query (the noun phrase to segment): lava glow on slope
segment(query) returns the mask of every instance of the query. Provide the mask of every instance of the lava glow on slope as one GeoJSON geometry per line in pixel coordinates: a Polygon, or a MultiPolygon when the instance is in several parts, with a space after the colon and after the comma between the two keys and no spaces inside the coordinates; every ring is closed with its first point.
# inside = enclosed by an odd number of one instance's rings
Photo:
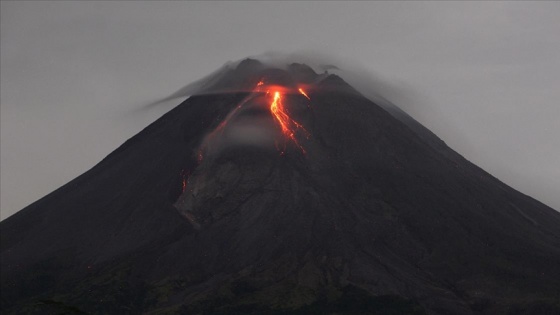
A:
{"type": "Polygon", "coordinates": [[[274,144],[282,156],[286,151],[286,143],[291,142],[305,155],[306,151],[299,140],[302,136],[309,140],[310,134],[302,124],[294,119],[286,106],[288,100],[287,95],[300,94],[308,100],[311,100],[309,96],[304,89],[307,86],[299,85],[296,87],[290,87],[274,84],[267,84],[263,78],[253,86],[253,89],[248,91],[249,95],[233,108],[215,129],[209,133],[198,151],[197,158],[199,165],[209,151],[214,151],[216,147],[220,147],[220,140],[224,132],[234,130],[240,126],[231,127],[232,122],[236,121],[247,110],[254,109],[257,103],[267,107],[284,140],[274,140],[274,144]]]}
{"type": "MultiPolygon", "coordinates": [[[[297,132],[300,132],[304,134],[306,138],[309,138],[310,134],[300,123],[293,119],[292,119],[283,102],[283,95],[289,93],[294,93],[294,91],[281,86],[272,85],[270,86],[265,86],[264,81],[260,80],[254,90],[254,92],[266,92],[266,96],[270,98],[270,103],[269,108],[271,113],[280,127],[282,134],[290,140],[305,154],[306,152],[302,145],[298,141],[296,137],[297,132]]],[[[300,87],[296,90],[310,101],[310,98],[303,89],[300,87]]],[[[285,149],[276,148],[283,154],[285,149]]]]}
{"type": "Polygon", "coordinates": [[[270,104],[270,110],[275,119],[280,126],[283,134],[287,137],[294,142],[295,145],[299,147],[304,154],[306,153],[305,149],[299,143],[294,135],[298,130],[302,130],[308,137],[308,133],[303,126],[296,121],[291,118],[288,113],[282,102],[282,94],[277,90],[273,92],[273,98],[270,104]]]}
{"type": "MultiPolygon", "coordinates": [[[[296,94],[300,94],[308,100],[311,100],[303,87],[289,88],[279,85],[266,85],[262,79],[256,85],[249,95],[233,108],[221,122],[206,137],[196,154],[196,161],[199,166],[207,156],[208,152],[216,152],[212,150],[213,143],[218,142],[218,147],[220,146],[219,142],[224,132],[231,128],[231,124],[245,109],[250,108],[256,104],[261,104],[267,106],[275,124],[281,132],[283,141],[274,141],[275,147],[279,151],[280,155],[284,155],[286,151],[286,143],[291,141],[305,156],[306,151],[301,143],[299,142],[298,137],[304,136],[308,140],[311,135],[301,123],[293,119],[285,104],[287,101],[286,95],[296,94]]],[[[189,184],[189,178],[192,173],[192,169],[188,170],[181,170],[181,196],[188,190],[192,191],[192,185],[189,184]]],[[[185,202],[184,197],[179,197],[175,204],[176,207],[183,207],[185,202]]],[[[192,223],[194,219],[187,217],[192,223]]]]}

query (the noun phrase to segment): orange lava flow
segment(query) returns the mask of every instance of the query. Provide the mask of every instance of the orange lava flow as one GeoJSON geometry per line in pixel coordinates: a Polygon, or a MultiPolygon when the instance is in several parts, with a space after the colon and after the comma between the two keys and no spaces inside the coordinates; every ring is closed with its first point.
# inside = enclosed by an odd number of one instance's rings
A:
{"type": "Polygon", "coordinates": [[[285,108],[282,102],[282,94],[278,91],[274,91],[272,100],[270,106],[270,110],[276,120],[280,126],[282,133],[290,139],[301,149],[304,154],[307,152],[305,150],[296,138],[295,133],[299,130],[303,131],[307,136],[308,133],[303,126],[291,118],[285,108]]]}

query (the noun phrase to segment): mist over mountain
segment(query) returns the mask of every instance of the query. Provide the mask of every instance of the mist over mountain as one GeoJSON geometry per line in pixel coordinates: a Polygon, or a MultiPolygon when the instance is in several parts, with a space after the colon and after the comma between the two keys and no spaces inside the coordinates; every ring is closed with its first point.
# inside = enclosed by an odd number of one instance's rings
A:
{"type": "Polygon", "coordinates": [[[367,98],[339,76],[330,73],[330,64],[320,69],[301,63],[278,65],[249,59],[227,65],[204,79],[175,93],[170,98],[193,95],[119,147],[92,169],[1,223],[1,305],[3,313],[180,314],[554,314],[560,312],[560,213],[502,183],[452,150],[439,138],[389,101],[367,98]]]}

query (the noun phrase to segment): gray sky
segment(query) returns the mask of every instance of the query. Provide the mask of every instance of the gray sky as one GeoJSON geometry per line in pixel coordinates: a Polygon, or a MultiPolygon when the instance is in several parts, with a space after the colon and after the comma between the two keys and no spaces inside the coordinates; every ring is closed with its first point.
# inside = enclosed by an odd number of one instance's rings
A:
{"type": "Polygon", "coordinates": [[[229,60],[235,60],[269,51],[291,52],[311,51],[324,53],[382,79],[391,88],[387,97],[433,131],[455,150],[511,186],[555,208],[560,208],[560,2],[398,2],[312,2],[306,3],[284,2],[265,3],[257,2],[119,2],[70,1],[54,2],[2,2],[0,22],[0,102],[1,106],[0,207],[3,219],[64,184],[90,168],[127,139],[177,104],[165,104],[144,112],[134,109],[175,92],[179,88],[212,72],[229,60]]]}

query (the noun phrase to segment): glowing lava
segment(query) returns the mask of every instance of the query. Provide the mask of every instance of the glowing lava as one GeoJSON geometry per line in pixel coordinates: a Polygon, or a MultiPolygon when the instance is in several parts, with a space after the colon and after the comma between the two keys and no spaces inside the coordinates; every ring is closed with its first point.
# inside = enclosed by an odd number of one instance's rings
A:
{"type": "Polygon", "coordinates": [[[298,91],[309,100],[310,100],[310,98],[302,88],[298,88],[298,91]]]}
{"type": "Polygon", "coordinates": [[[272,93],[273,98],[270,104],[270,110],[276,120],[280,126],[282,133],[290,139],[301,149],[304,154],[307,152],[305,150],[296,138],[296,133],[298,130],[303,132],[308,138],[309,134],[301,124],[291,118],[288,113],[282,102],[282,94],[277,90],[272,93]]]}
{"type": "MultiPolygon", "coordinates": [[[[225,130],[230,121],[236,117],[242,109],[255,103],[245,105],[256,98],[263,99],[268,106],[274,120],[279,125],[282,135],[288,141],[292,141],[305,155],[306,151],[297,139],[302,135],[309,139],[310,133],[306,130],[302,124],[292,118],[284,103],[286,94],[300,94],[310,100],[310,98],[302,87],[286,87],[279,85],[272,85],[265,83],[265,79],[261,78],[256,84],[251,93],[228,114],[223,120],[207,137],[206,144],[198,151],[198,164],[202,162],[203,157],[208,149],[208,140],[214,138],[225,130]]],[[[277,149],[283,155],[285,152],[285,140],[283,147],[278,141],[274,141],[277,149]]]]}
{"type": "MultiPolygon", "coordinates": [[[[283,144],[278,139],[274,141],[277,149],[281,155],[285,155],[286,141],[292,141],[305,155],[306,151],[296,138],[302,135],[309,139],[310,133],[305,129],[303,125],[293,119],[284,104],[284,95],[289,94],[297,94],[298,92],[309,100],[311,100],[303,88],[288,88],[277,85],[265,85],[263,78],[257,83],[251,94],[244,98],[218,125],[215,129],[208,134],[195,156],[199,166],[201,164],[207,153],[213,138],[224,132],[231,119],[238,115],[242,108],[253,105],[245,105],[250,101],[256,98],[261,98],[265,99],[274,120],[279,126],[284,139],[283,144]]],[[[189,170],[182,169],[181,173],[182,187],[182,197],[189,187],[190,191],[188,180],[191,174],[189,170]]],[[[186,200],[180,198],[176,201],[176,205],[182,206],[186,200]]],[[[189,213],[184,213],[191,222],[195,222],[193,218],[189,218],[189,213]]]]}

